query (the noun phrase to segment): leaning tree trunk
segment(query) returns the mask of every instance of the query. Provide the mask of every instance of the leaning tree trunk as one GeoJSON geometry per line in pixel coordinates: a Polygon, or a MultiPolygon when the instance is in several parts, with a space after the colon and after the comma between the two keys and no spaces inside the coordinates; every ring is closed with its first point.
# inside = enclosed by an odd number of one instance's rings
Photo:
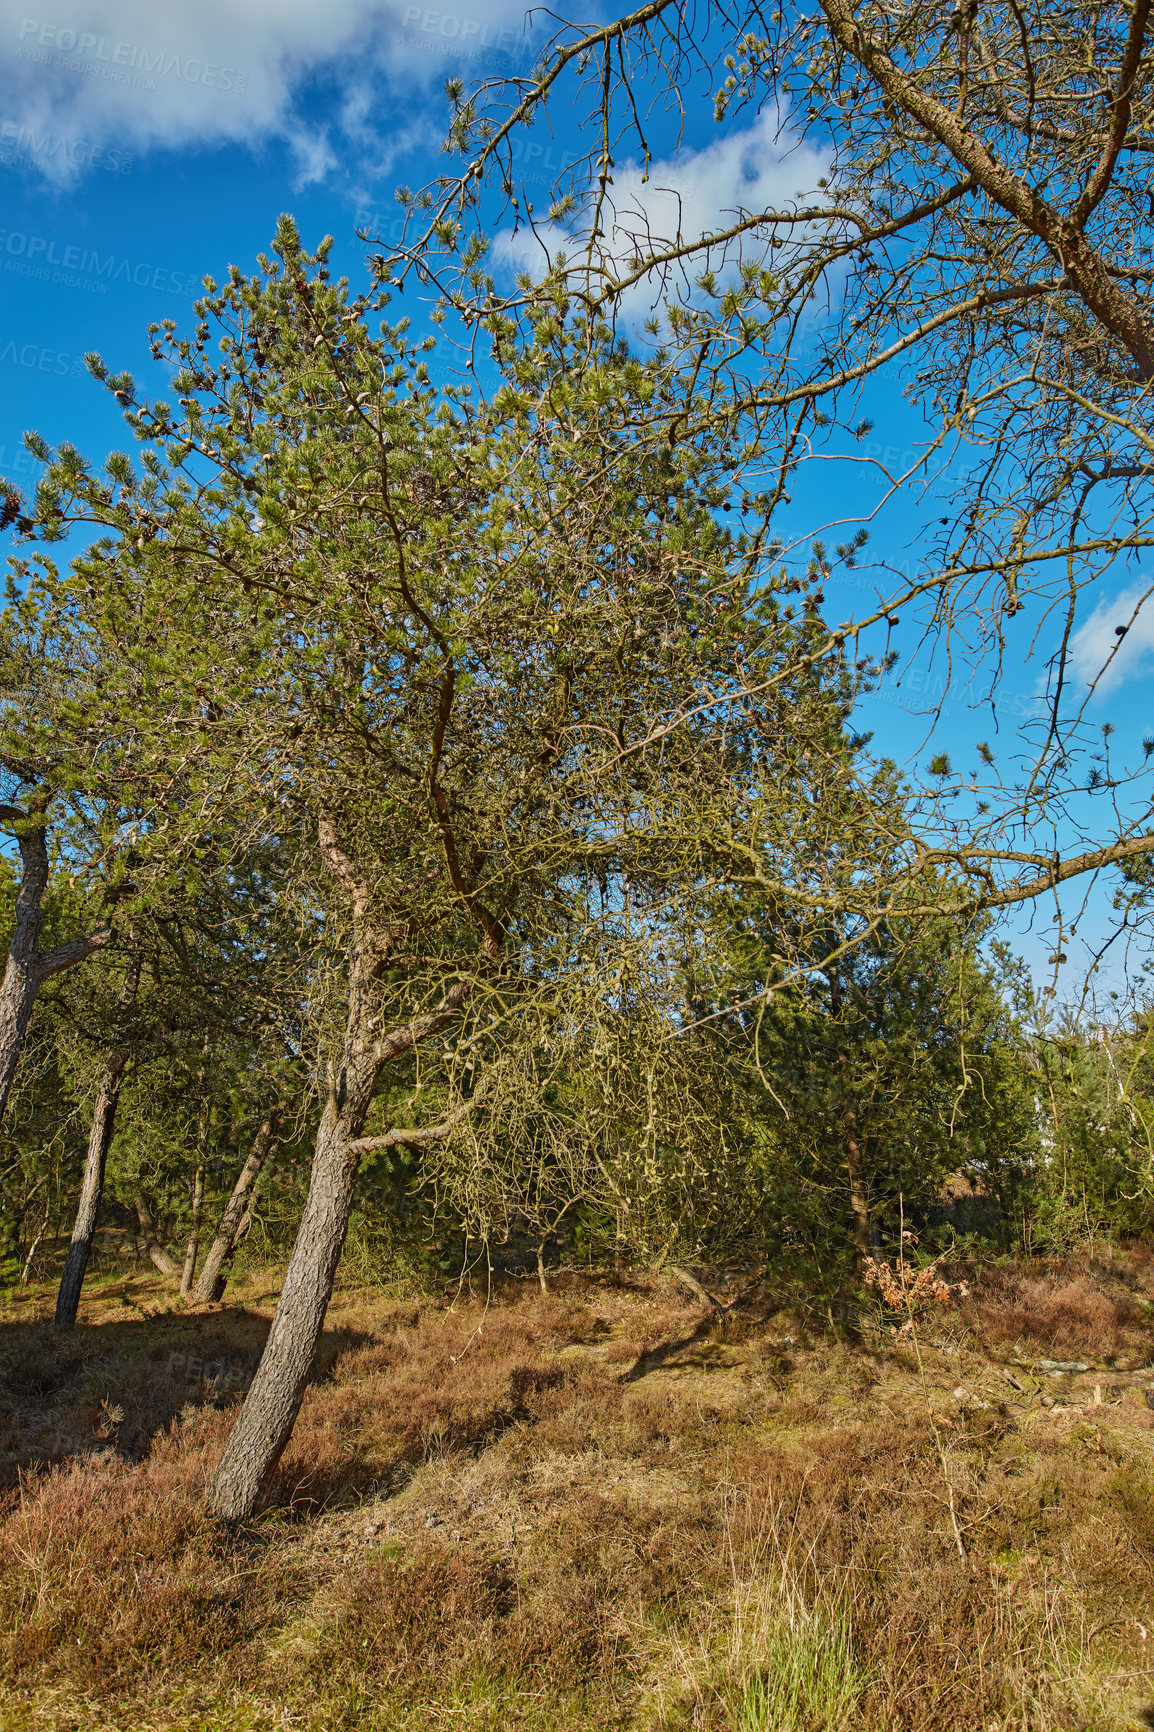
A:
{"type": "Polygon", "coordinates": [[[240,1245],[250,1230],[254,1216],[256,1196],[255,1191],[250,1195],[234,1237],[214,1281],[211,1296],[212,1302],[218,1302],[222,1300],[231,1272],[233,1262],[240,1245]]]}
{"type": "Polygon", "coordinates": [[[109,1054],[98,1085],[83,1180],[73,1232],[59,1289],[55,1315],[55,1327],[62,1331],[74,1327],[101,1199],[106,1159],[113,1132],[123,1073],[129,1055],[126,1047],[109,1054]]]}
{"type": "Polygon", "coordinates": [[[232,1194],[222,1213],[215,1235],[191,1295],[193,1301],[207,1303],[220,1298],[222,1292],[227,1265],[239,1240],[249,1200],[272,1147],[279,1120],[277,1112],[269,1112],[259,1127],[249,1155],[238,1177],[232,1194]]]}
{"type": "MultiPolygon", "coordinates": [[[[74,1326],[102,1195],[106,1160],[114,1129],[124,1071],[131,1053],[130,1045],[122,1044],[109,1053],[98,1085],[80,1197],[73,1232],[59,1289],[55,1317],[55,1328],[63,1330],[74,1326]]],[[[141,960],[137,955],[130,958],[119,998],[120,1012],[135,1004],[141,973],[141,960]]]]}
{"type": "MultiPolygon", "coordinates": [[[[471,980],[459,978],[433,1009],[379,1039],[374,1033],[378,1012],[375,983],[386,962],[391,940],[373,928],[371,887],[340,847],[334,815],[325,812],[318,820],[318,840],[329,870],[350,896],[353,911],[347,1015],[343,1050],[317,1134],[305,1209],[261,1361],[208,1489],[207,1502],[215,1515],[234,1522],[248,1518],[284,1450],[301,1403],[322,1328],[348,1226],[358,1165],[365,1148],[391,1143],[392,1136],[358,1142],[381,1071],[391,1060],[441,1029],[455,1017],[471,992],[471,980]]],[[[498,941],[486,915],[484,956],[495,954],[498,941]]]]}
{"type": "Polygon", "coordinates": [[[452,1114],[435,1130],[395,1132],[360,1140],[379,1074],[389,1061],[441,1029],[454,1018],[468,998],[472,983],[466,978],[447,990],[435,1009],[374,1042],[370,986],[376,971],[371,964],[355,967],[341,1065],[318,1129],[306,1204],[263,1355],[208,1490],[207,1501],[214,1514],[232,1522],[247,1519],[290,1437],[313,1363],[348,1226],[360,1158],[367,1150],[444,1135],[463,1117],[468,1105],[452,1114]]]}
{"type": "Polygon", "coordinates": [[[24,1045],[36,997],[45,979],[72,966],[109,943],[111,935],[106,929],[71,941],[43,954],[39,950],[43,898],[50,874],[43,813],[26,814],[11,807],[0,807],[0,822],[28,822],[17,837],[21,858],[21,881],[15,904],[15,925],[0,990],[0,1114],[2,1118],[24,1045]]]}
{"type": "Polygon", "coordinates": [[[147,1256],[157,1269],[165,1275],[174,1276],[179,1272],[176,1262],[160,1243],[156,1231],[155,1223],[142,1189],[138,1187],[135,1193],[134,1202],[147,1256]]]}
{"type": "Polygon", "coordinates": [[[51,1208],[51,1191],[49,1187],[46,1197],[44,1212],[39,1226],[32,1239],[22,1268],[21,1279],[21,1285],[25,1287],[29,1284],[35,1253],[49,1223],[51,1208]]]}
{"type": "Polygon", "coordinates": [[[305,1389],[330,1298],[351,1212],[359,1153],[350,1149],[363,1127],[380,1069],[377,1057],[359,1029],[346,1045],[338,1089],[330,1095],[317,1133],[307,1201],[264,1353],[208,1490],[209,1506],[217,1516],[233,1521],[247,1518],[287,1444],[305,1389]]]}

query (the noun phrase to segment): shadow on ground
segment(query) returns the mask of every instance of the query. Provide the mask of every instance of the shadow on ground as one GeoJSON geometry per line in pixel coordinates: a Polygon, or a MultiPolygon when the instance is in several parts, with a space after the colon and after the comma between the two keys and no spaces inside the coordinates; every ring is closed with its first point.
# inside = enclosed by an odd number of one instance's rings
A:
{"type": "MultiPolygon", "coordinates": [[[[238,1307],[215,1313],[186,1313],[82,1324],[60,1336],[47,1321],[0,1323],[0,1487],[10,1486],[23,1472],[95,1456],[135,1462],[146,1457],[154,1439],[187,1410],[233,1406],[247,1389],[258,1364],[269,1329],[268,1316],[238,1307]]],[[[324,1381],[338,1357],[363,1345],[368,1338],[356,1329],[336,1327],[324,1332],[311,1381],[324,1381]]],[[[121,1293],[110,1287],[100,1295],[108,1303],[129,1295],[121,1293]]]]}

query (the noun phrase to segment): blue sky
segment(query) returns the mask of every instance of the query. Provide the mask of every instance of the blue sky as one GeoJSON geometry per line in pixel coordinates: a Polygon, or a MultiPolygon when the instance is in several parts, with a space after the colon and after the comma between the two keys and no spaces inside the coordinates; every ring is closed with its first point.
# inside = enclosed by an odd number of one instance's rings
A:
{"type": "MultiPolygon", "coordinates": [[[[27,483],[32,471],[19,439],[32,426],[52,442],[67,437],[93,457],[125,443],[115,406],[84,371],[83,355],[92,349],[160,389],[147,358],[146,325],[165,316],[188,322],[202,273],[252,267],[283,210],[294,212],[308,244],[332,232],[339,264],[357,281],[365,251],[354,230],[366,221],[388,232],[397,219],[396,184],[420,186],[444,167],[445,76],[480,79],[526,69],[543,36],[526,28],[519,0],[444,0],[434,7],[355,0],[203,0],[193,7],[168,0],[0,0],[0,475],[27,483]]],[[[707,227],[728,209],[809,192],[822,168],[820,146],[786,150],[771,115],[736,117],[719,130],[713,120],[708,66],[686,94],[685,125],[678,144],[676,117],[659,114],[651,121],[657,169],[646,189],[631,183],[657,221],[707,227]]],[[[946,749],[966,769],[974,740],[992,737],[989,712],[970,711],[963,679],[930,743],[917,713],[939,696],[941,674],[920,655],[867,711],[880,750],[923,767],[933,751],[946,749]]],[[[1153,728],[1147,672],[1154,647],[1154,621],[1139,620],[1092,711],[1093,722],[1112,721],[1127,744],[1153,728]]],[[[862,406],[876,425],[863,454],[906,468],[924,430],[892,379],[872,387],[862,406]]],[[[949,506],[949,482],[927,495],[908,488],[873,529],[874,556],[915,560],[923,527],[949,506]]],[[[518,147],[518,167],[543,205],[555,171],[583,146],[579,117],[562,103],[554,134],[539,128],[518,147]]],[[[1098,667],[1141,573],[1120,576],[1084,621],[1077,673],[1084,680],[1098,667]]],[[[1026,660],[1024,628],[1009,668],[1001,711],[1004,747],[1035,709],[1046,652],[1026,660]]],[[[816,520],[853,494],[817,475],[803,499],[816,520]]],[[[829,586],[826,611],[831,620],[861,609],[866,595],[842,583],[829,586]]],[[[1035,963],[1050,949],[1023,917],[1014,923],[1019,941],[1035,963]]],[[[405,309],[420,321],[420,301],[408,290],[405,309]]],[[[503,249],[509,264],[526,255],[513,243],[503,249]]],[[[629,179],[629,164],[618,164],[619,191],[629,179]]]]}

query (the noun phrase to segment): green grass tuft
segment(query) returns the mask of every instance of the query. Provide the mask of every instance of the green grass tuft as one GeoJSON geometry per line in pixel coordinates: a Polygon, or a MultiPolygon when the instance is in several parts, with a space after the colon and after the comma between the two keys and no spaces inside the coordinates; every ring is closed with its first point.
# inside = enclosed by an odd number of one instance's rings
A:
{"type": "Polygon", "coordinates": [[[737,1689],[730,1694],[728,1706],[736,1732],[844,1732],[854,1724],[855,1713],[866,1688],[866,1676],[855,1658],[848,1622],[837,1618],[823,1624],[782,1625],[766,1639],[764,1660],[746,1670],[737,1689]]]}

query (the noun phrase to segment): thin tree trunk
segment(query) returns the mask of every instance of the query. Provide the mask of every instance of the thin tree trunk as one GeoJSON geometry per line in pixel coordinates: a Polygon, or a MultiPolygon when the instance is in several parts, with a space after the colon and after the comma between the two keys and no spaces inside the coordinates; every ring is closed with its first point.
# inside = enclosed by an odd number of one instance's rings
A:
{"type": "Polygon", "coordinates": [[[0,992],[0,1113],[2,1117],[24,1043],[40,981],[38,973],[38,944],[42,921],[41,905],[48,879],[48,853],[43,823],[24,831],[19,838],[22,872],[15,908],[15,924],[0,992]]]}
{"type": "Polygon", "coordinates": [[[47,1192],[43,1217],[30,1245],[22,1270],[21,1279],[21,1286],[28,1286],[34,1256],[39,1243],[47,1227],[50,1216],[51,1206],[51,1188],[47,1192]]]}
{"type": "Polygon", "coordinates": [[[338,1090],[331,1094],[318,1129],[306,1205],[264,1352],[208,1490],[209,1506],[216,1515],[233,1522],[247,1518],[287,1444],[304,1393],[322,1328],[347,1230],[360,1155],[347,1149],[363,1128],[380,1068],[357,1028],[346,1042],[338,1090]]]}
{"type": "MultiPolygon", "coordinates": [[[[452,1021],[470,994],[471,980],[459,979],[432,1010],[379,1039],[374,1032],[378,1010],[374,983],[386,963],[390,941],[372,928],[372,889],[339,845],[335,817],[325,812],[318,821],[318,841],[329,870],[350,896],[353,914],[349,966],[349,992],[343,1050],[317,1134],[305,1208],[264,1352],[207,1492],[208,1506],[217,1516],[234,1522],[248,1518],[275,1468],[289,1438],[306,1387],[348,1227],[361,1148],[357,1146],[381,1071],[388,1063],[452,1021]]],[[[481,915],[485,926],[484,956],[494,955],[499,941],[489,916],[481,915]]]]}
{"type": "Polygon", "coordinates": [[[123,1073],[129,1054],[127,1048],[120,1048],[109,1055],[98,1084],[82,1185],[73,1232],[59,1289],[55,1315],[55,1327],[59,1330],[71,1329],[75,1324],[82,1285],[86,1270],[102,1194],[106,1159],[113,1132],[123,1073]]]}
{"type": "Polygon", "coordinates": [[[138,1219],[144,1239],[146,1253],[153,1264],[165,1275],[174,1276],[179,1273],[178,1265],[160,1243],[157,1236],[154,1220],[142,1189],[137,1187],[134,1199],[138,1219]]]}
{"type": "Polygon", "coordinates": [[[38,949],[42,920],[42,901],[48,881],[49,863],[42,809],[26,813],[5,805],[0,808],[0,822],[26,824],[18,838],[21,861],[21,881],[15,904],[15,924],[0,990],[0,1115],[2,1119],[25,1041],[36,997],[45,979],[81,961],[110,942],[111,932],[104,930],[70,941],[42,955],[38,949]]]}
{"type": "Polygon", "coordinates": [[[279,1122],[279,1115],[273,1111],[266,1115],[258,1129],[249,1155],[238,1177],[231,1196],[224,1209],[200,1274],[192,1290],[193,1302],[206,1303],[218,1299],[223,1291],[222,1275],[239,1239],[249,1200],[270,1152],[279,1122]]]}
{"type": "Polygon", "coordinates": [[[204,1186],[205,1168],[203,1159],[198,1159],[195,1173],[190,1230],[181,1276],[180,1289],[182,1297],[187,1297],[192,1288],[199,1251],[199,1242],[204,1186]]]}
{"type": "Polygon", "coordinates": [[[193,1285],[198,1257],[205,1174],[205,1156],[212,1105],[206,1092],[207,1063],[209,1050],[209,1036],[205,1034],[201,1060],[197,1075],[197,1087],[199,1098],[196,1141],[196,1162],[190,1228],[181,1277],[180,1290],[182,1297],[187,1298],[193,1285]]]}
{"type": "Polygon", "coordinates": [[[222,1300],[236,1254],[240,1245],[249,1231],[253,1222],[257,1195],[255,1187],[245,1206],[243,1214],[233,1239],[213,1284],[211,1299],[215,1302],[222,1300]]]}
{"type": "MultiPolygon", "coordinates": [[[[63,1331],[74,1326],[103,1191],[105,1164],[114,1129],[124,1071],[131,1054],[131,1046],[123,1044],[109,1053],[98,1086],[76,1219],[58,1294],[54,1326],[63,1331]]],[[[139,956],[131,954],[117,1004],[121,1012],[134,1005],[139,987],[141,964],[139,956]]]]}

